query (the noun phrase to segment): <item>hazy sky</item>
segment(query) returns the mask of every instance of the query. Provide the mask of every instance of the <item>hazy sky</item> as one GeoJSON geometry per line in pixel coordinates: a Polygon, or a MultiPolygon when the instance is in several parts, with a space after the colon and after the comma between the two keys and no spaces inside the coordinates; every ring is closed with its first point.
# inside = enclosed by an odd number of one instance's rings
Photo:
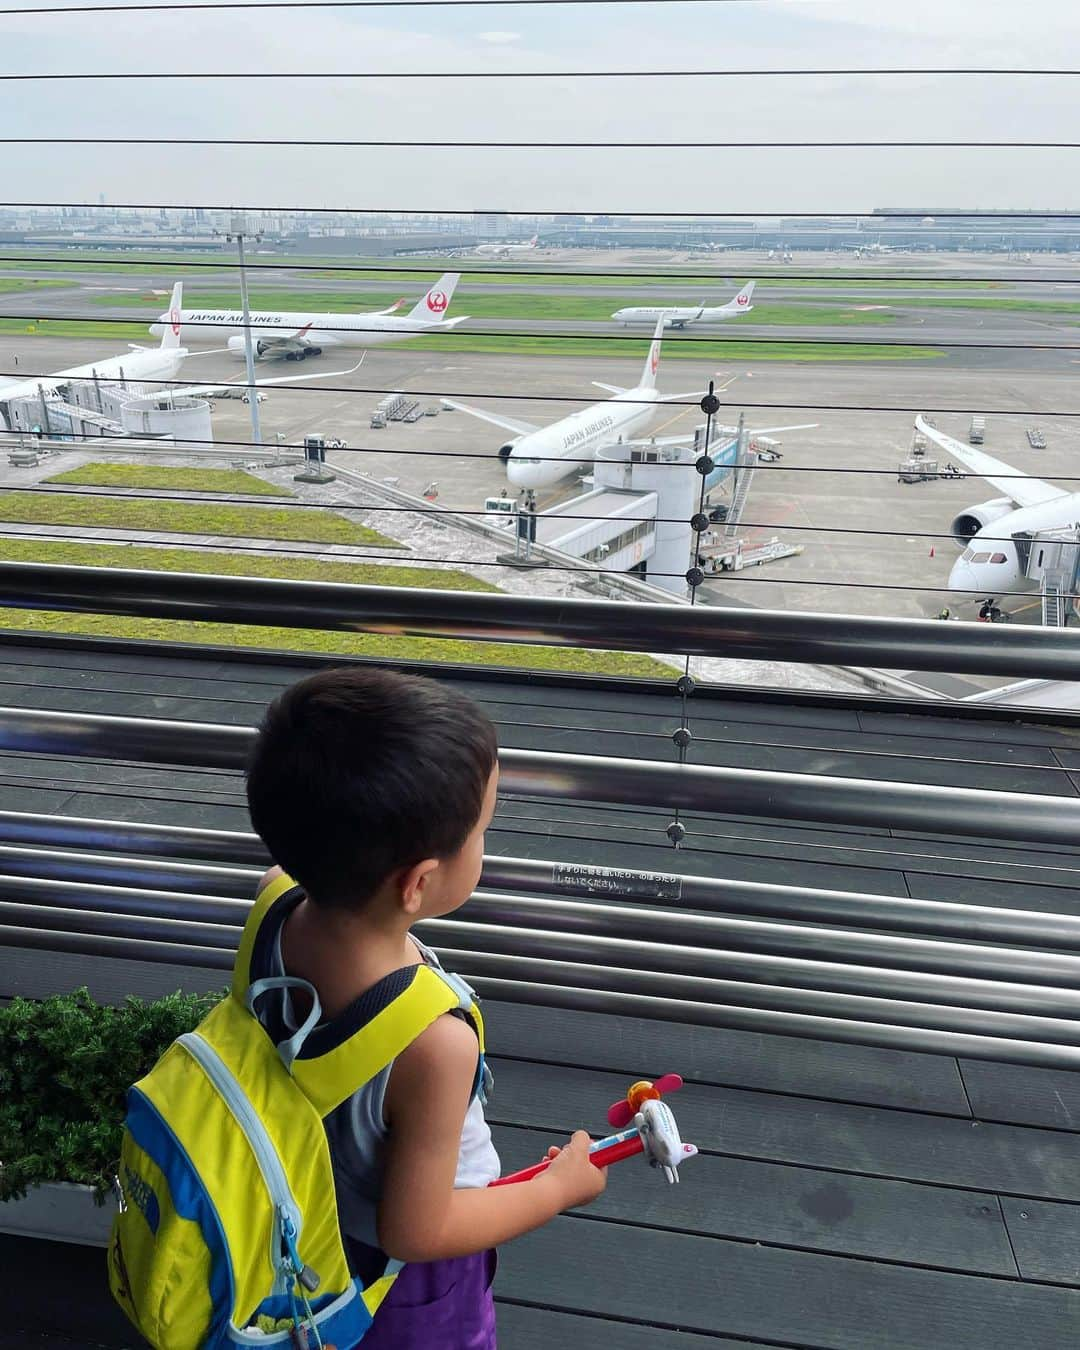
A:
{"type": "MultiPolygon", "coordinates": [[[[1080,140],[1080,77],[520,80],[513,72],[819,66],[1080,66],[1080,30],[1071,0],[1033,0],[1024,6],[990,0],[748,0],[731,3],[668,3],[406,8],[0,16],[0,73],[215,71],[507,71],[500,80],[207,80],[0,84],[0,114],[8,135],[510,140],[947,139],[1080,140]]],[[[859,211],[882,205],[1080,209],[1080,150],[560,150],[44,147],[3,148],[5,200],[148,202],[456,210],[859,211]]]]}

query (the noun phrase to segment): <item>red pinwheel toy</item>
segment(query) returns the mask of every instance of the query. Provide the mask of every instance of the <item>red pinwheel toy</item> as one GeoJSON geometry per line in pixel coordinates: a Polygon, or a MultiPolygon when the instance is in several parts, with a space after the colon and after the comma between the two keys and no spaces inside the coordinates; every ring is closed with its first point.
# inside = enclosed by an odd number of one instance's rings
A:
{"type": "MultiPolygon", "coordinates": [[[[604,1167],[641,1153],[652,1167],[660,1169],[669,1183],[678,1183],[678,1168],[682,1161],[699,1153],[695,1146],[682,1140],[674,1115],[661,1098],[681,1088],[684,1080],[677,1074],[666,1074],[654,1082],[644,1080],[633,1083],[625,1098],[611,1105],[607,1113],[608,1123],[620,1132],[593,1142],[590,1151],[590,1160],[596,1167],[604,1167]]],[[[549,1159],[521,1171],[497,1179],[492,1185],[502,1185],[528,1180],[545,1170],[551,1164],[549,1159]]]]}

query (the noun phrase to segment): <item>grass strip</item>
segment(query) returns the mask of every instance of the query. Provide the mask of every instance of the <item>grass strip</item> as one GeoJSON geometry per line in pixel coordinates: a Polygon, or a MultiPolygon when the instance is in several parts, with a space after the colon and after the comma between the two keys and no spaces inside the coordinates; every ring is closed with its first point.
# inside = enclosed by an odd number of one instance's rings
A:
{"type": "Polygon", "coordinates": [[[240,470],[229,470],[92,462],[44,480],[48,483],[93,486],[124,487],[144,489],[183,490],[216,493],[290,497],[294,495],[286,488],[273,484],[240,470]]]}
{"type": "MultiPolygon", "coordinates": [[[[470,291],[467,286],[456,291],[452,312],[468,314],[472,318],[487,318],[608,321],[626,297],[537,295],[524,290],[507,288],[509,294],[470,291]]],[[[250,305],[255,312],[350,313],[387,309],[386,293],[292,291],[286,289],[254,293],[250,305]]],[[[864,309],[824,304],[771,303],[764,299],[755,308],[752,322],[794,326],[827,324],[859,326],[894,323],[896,315],[887,307],[864,309]]],[[[201,308],[235,310],[239,304],[235,292],[204,292],[189,297],[189,304],[201,308]]],[[[105,295],[93,297],[92,305],[142,310],[147,307],[138,301],[105,295]]],[[[651,300],[655,303],[690,307],[706,297],[708,304],[721,304],[731,296],[725,293],[707,297],[703,293],[686,300],[651,300]]],[[[648,336],[648,325],[641,326],[648,336]]]]}
{"type": "MultiPolygon", "coordinates": [[[[580,650],[569,648],[406,637],[369,636],[310,630],[0,608],[0,627],[18,631],[222,645],[237,648],[361,656],[394,661],[418,661],[586,674],[671,679],[672,668],[644,654],[580,650]]],[[[0,560],[88,566],[106,566],[219,575],[251,576],[494,593],[498,588],[460,571],[288,558],[242,557],[193,550],[0,539],[0,560]]]]}
{"type": "Polygon", "coordinates": [[[470,642],[452,639],[371,636],[330,633],[314,630],[147,619],[130,619],[108,616],[0,609],[0,628],[39,633],[59,633],[98,637],[206,644],[238,648],[367,657],[380,660],[425,662],[442,667],[449,665],[485,666],[594,675],[671,679],[673,667],[641,654],[513,644],[470,642]]]}
{"type": "Polygon", "coordinates": [[[149,531],[156,534],[167,532],[246,538],[363,545],[396,548],[403,546],[373,529],[351,522],[333,511],[321,508],[283,508],[226,505],[209,502],[190,503],[162,500],[100,497],[89,494],[70,495],[45,491],[0,492],[0,520],[17,523],[149,531]]]}
{"type": "Polygon", "coordinates": [[[498,587],[458,570],[393,564],[335,561],[289,556],[240,555],[181,547],[32,540],[9,537],[0,539],[0,561],[38,562],[60,565],[110,567],[217,575],[329,582],[357,585],[375,585],[495,593],[498,587]]]}

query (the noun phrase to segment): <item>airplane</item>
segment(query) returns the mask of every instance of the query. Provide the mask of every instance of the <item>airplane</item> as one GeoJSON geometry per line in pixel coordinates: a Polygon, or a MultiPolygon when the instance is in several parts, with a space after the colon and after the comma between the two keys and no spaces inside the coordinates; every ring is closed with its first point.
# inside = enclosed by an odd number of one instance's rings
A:
{"type": "Polygon", "coordinates": [[[476,246],[475,253],[480,256],[507,257],[516,254],[536,250],[538,243],[538,235],[534,235],[529,241],[517,244],[507,243],[487,243],[476,246]]]}
{"type": "MultiPolygon", "coordinates": [[[[170,308],[162,325],[159,346],[151,349],[131,343],[131,352],[47,375],[41,375],[0,384],[0,404],[20,399],[40,397],[40,393],[55,396],[63,386],[81,381],[120,382],[162,382],[175,377],[189,352],[180,343],[180,318],[182,299],[182,283],[178,282],[173,289],[170,308]]],[[[8,428],[7,420],[0,409],[0,427],[8,428]]]]}
{"type": "Polygon", "coordinates": [[[655,386],[665,319],[657,321],[654,335],[638,385],[631,390],[597,381],[592,382],[612,395],[610,399],[587,407],[544,428],[499,414],[477,409],[448,398],[441,400],[445,406],[468,413],[516,434],[498,450],[498,458],[505,463],[509,482],[524,489],[551,486],[593,459],[597,449],[631,437],[651,422],[657,403],[700,397],[700,392],[662,396],[655,386]]]}
{"type": "Polygon", "coordinates": [[[954,517],[950,530],[963,551],[949,572],[948,589],[994,597],[1010,591],[1038,589],[1038,582],[1027,575],[1031,538],[1035,533],[1076,528],[1080,520],[1080,492],[1071,492],[1028,475],[991,456],[939,431],[919,415],[914,428],[1004,495],[969,507],[954,517]]]}
{"type": "Polygon", "coordinates": [[[631,307],[618,310],[610,317],[626,326],[632,323],[654,323],[662,316],[665,328],[682,329],[693,323],[713,323],[749,313],[753,307],[751,303],[755,282],[751,281],[730,301],[723,305],[708,307],[703,300],[699,307],[631,307]]]}
{"type": "MultiPolygon", "coordinates": [[[[321,354],[325,347],[347,346],[369,348],[431,331],[451,329],[466,321],[467,315],[452,319],[444,318],[461,273],[445,273],[404,317],[395,313],[405,302],[400,300],[384,311],[350,314],[330,313],[252,312],[250,316],[253,350],[258,357],[283,356],[286,360],[297,361],[321,354]]],[[[242,311],[210,309],[181,311],[179,336],[186,341],[226,336],[228,351],[242,357],[245,352],[242,311]]],[[[160,335],[173,321],[165,314],[149,330],[160,335]]]]}

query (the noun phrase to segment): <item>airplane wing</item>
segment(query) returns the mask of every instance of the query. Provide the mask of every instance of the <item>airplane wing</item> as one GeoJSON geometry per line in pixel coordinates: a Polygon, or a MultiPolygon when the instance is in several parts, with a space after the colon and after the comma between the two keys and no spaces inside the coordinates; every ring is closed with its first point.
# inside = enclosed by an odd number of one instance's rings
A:
{"type": "Polygon", "coordinates": [[[916,429],[945,451],[1021,507],[1030,507],[1067,495],[1061,487],[1027,475],[1003,462],[945,434],[929,425],[920,414],[915,421],[916,429]]]}
{"type": "MultiPolygon", "coordinates": [[[[258,342],[261,348],[279,348],[286,349],[316,345],[309,334],[313,324],[309,323],[296,330],[286,331],[279,329],[264,330],[252,328],[252,340],[258,342]]],[[[320,347],[329,347],[341,345],[341,339],[333,333],[320,331],[317,336],[317,342],[320,347]]]]}
{"type": "Polygon", "coordinates": [[[630,391],[624,387],[616,386],[595,380],[591,382],[594,386],[604,390],[616,396],[630,391]]]}
{"type": "Polygon", "coordinates": [[[512,419],[501,414],[497,414],[475,408],[448,398],[444,398],[440,400],[445,407],[465,412],[502,428],[521,435],[533,433],[541,429],[537,425],[523,421],[512,419]]]}
{"type": "MultiPolygon", "coordinates": [[[[366,351],[354,366],[344,370],[271,378],[254,381],[256,388],[260,388],[303,381],[332,378],[350,375],[360,368],[366,355],[366,351]]],[[[187,385],[175,386],[169,392],[176,394],[190,396],[213,395],[229,389],[247,389],[251,387],[247,381],[228,381],[192,387],[187,385]]]]}

